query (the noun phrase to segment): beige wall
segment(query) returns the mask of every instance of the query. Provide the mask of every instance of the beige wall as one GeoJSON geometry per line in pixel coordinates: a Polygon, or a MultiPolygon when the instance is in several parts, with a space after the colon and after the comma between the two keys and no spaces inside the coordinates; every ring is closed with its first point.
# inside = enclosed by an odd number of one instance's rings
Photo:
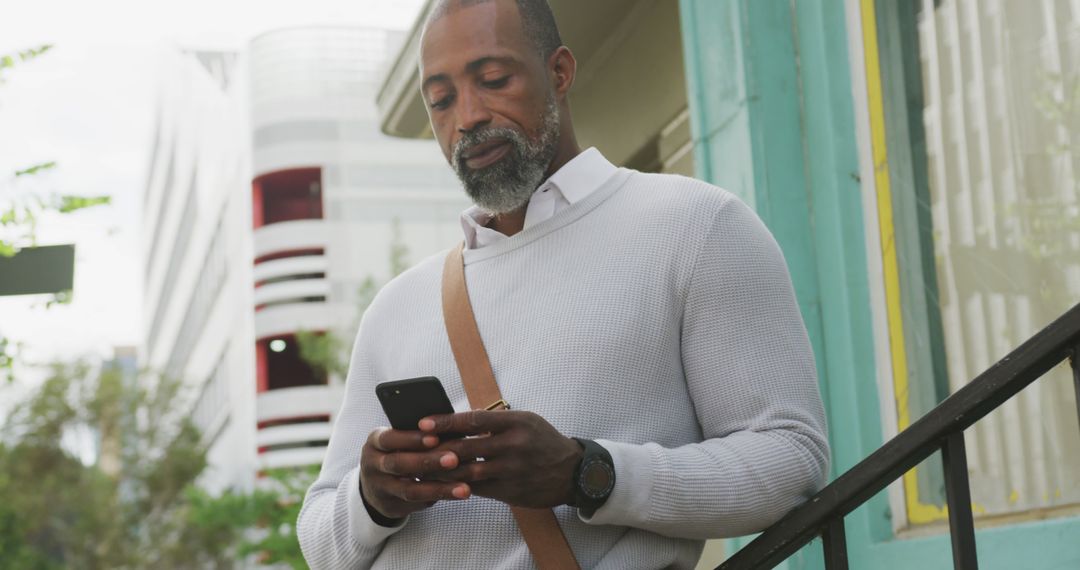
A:
{"type": "Polygon", "coordinates": [[[685,112],[687,105],[678,4],[677,0],[639,0],[632,2],[621,2],[622,9],[604,12],[605,3],[597,4],[596,13],[581,12],[578,3],[570,10],[553,1],[566,42],[578,57],[578,77],[571,95],[571,104],[579,140],[583,146],[597,146],[614,162],[646,170],[666,170],[693,175],[693,164],[688,151],[689,133],[685,112]],[[591,19],[596,22],[591,30],[578,30],[582,19],[591,19]]]}

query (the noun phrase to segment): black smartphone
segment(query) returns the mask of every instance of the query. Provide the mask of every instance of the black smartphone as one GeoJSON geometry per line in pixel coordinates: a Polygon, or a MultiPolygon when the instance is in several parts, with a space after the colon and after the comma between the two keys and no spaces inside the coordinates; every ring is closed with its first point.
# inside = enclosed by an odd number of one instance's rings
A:
{"type": "MultiPolygon", "coordinates": [[[[376,387],[376,394],[393,428],[399,430],[417,430],[419,421],[426,416],[455,413],[452,405],[441,383],[437,378],[431,376],[378,383],[376,387]]],[[[439,435],[441,439],[462,438],[461,434],[448,433],[439,435]]]]}

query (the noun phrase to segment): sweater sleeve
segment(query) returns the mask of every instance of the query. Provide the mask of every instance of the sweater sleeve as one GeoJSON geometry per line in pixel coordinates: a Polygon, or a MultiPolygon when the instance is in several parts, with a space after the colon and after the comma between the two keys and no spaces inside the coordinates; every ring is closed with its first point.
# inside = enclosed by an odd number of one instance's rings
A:
{"type": "Polygon", "coordinates": [[[687,384],[704,440],[672,449],[652,443],[638,445],[612,441],[599,441],[613,456],[617,482],[609,501],[585,522],[639,527],[667,536],[698,539],[736,536],[761,531],[820,489],[825,481],[829,456],[824,413],[817,383],[813,354],[782,253],[768,230],[749,208],[731,196],[718,213],[699,250],[686,293],[681,336],[682,361],[687,384]]]}
{"type": "Polygon", "coordinates": [[[315,570],[362,567],[370,567],[382,548],[385,540],[405,526],[389,527],[380,526],[372,520],[363,503],[360,493],[359,461],[363,444],[382,416],[373,391],[375,381],[359,334],[354,348],[341,409],[335,421],[327,452],[319,477],[307,492],[296,527],[301,548],[308,565],[315,570]]]}

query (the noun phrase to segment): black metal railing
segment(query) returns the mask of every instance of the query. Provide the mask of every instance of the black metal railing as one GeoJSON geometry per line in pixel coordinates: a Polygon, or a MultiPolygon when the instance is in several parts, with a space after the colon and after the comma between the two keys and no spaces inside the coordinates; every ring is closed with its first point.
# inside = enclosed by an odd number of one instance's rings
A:
{"type": "Polygon", "coordinates": [[[963,431],[1008,400],[1048,371],[1070,357],[1080,414],[1080,308],[1078,304],[863,460],[823,489],[807,502],[793,510],[722,564],[716,570],[766,569],[774,567],[817,536],[822,536],[826,569],[841,570],[848,569],[844,517],[937,450],[942,450],[954,568],[968,570],[977,569],[975,537],[963,431]]]}

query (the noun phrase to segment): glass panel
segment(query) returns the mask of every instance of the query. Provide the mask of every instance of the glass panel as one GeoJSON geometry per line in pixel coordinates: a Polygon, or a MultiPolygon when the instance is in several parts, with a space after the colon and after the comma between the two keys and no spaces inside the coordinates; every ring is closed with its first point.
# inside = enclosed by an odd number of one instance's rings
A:
{"type": "Polygon", "coordinates": [[[288,221],[307,219],[321,219],[323,215],[322,206],[321,173],[320,168],[302,168],[275,172],[263,175],[256,179],[255,208],[260,209],[256,214],[255,227],[288,221]]]}
{"type": "MultiPolygon", "coordinates": [[[[917,26],[922,82],[922,113],[937,298],[944,348],[948,391],[958,389],[1080,300],[1080,205],[1077,178],[1080,159],[1080,3],[1067,0],[921,0],[917,26]]],[[[1080,502],[1080,442],[1075,397],[1067,364],[1056,369],[967,432],[973,500],[977,516],[1059,507],[1080,502]]]]}
{"type": "Polygon", "coordinates": [[[315,371],[301,355],[299,345],[293,336],[289,335],[280,337],[258,341],[259,349],[266,354],[267,379],[267,390],[274,390],[287,388],[307,386],[326,385],[328,381],[326,374],[315,371]]]}

